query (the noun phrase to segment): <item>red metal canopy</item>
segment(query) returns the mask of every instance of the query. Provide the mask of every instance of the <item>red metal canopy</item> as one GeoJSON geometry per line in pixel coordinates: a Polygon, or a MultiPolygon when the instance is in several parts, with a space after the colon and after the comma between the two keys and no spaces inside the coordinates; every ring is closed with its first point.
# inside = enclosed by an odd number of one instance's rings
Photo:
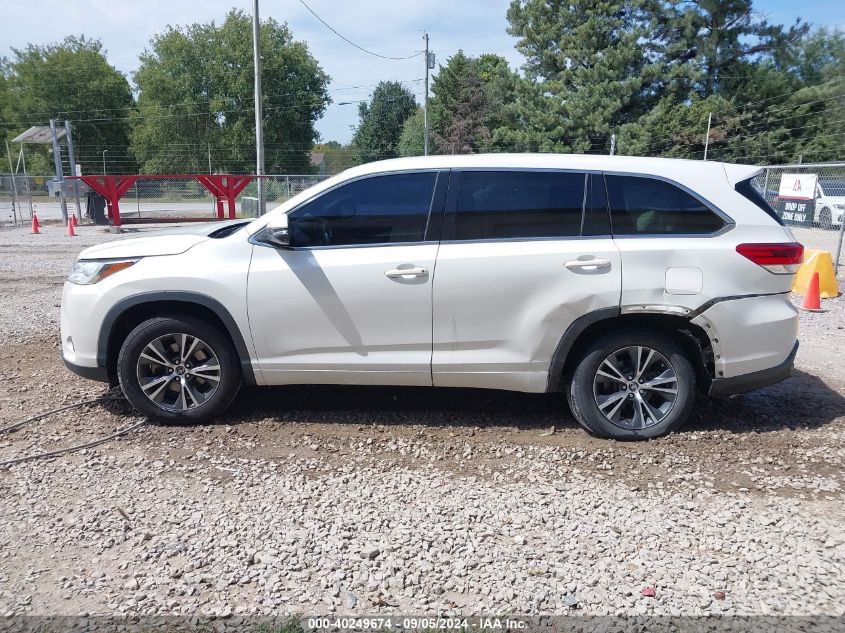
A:
{"type": "Polygon", "coordinates": [[[93,175],[77,177],[71,177],[67,179],[80,179],[106,199],[108,207],[108,214],[115,226],[121,226],[119,200],[139,178],[157,180],[180,179],[194,179],[201,183],[207,190],[215,196],[217,205],[217,215],[219,219],[224,219],[223,203],[224,199],[228,202],[229,212],[229,219],[236,219],[235,199],[252,180],[255,176],[249,175],[205,174],[153,174],[149,175],[93,175]]]}

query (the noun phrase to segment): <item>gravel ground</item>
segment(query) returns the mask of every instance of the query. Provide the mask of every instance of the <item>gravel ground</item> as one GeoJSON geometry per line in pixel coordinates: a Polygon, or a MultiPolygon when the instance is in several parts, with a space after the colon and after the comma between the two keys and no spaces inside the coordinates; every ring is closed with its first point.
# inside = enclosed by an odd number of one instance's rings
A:
{"type": "MultiPolygon", "coordinates": [[[[700,402],[694,420],[683,432],[648,443],[626,444],[593,439],[576,426],[560,397],[466,390],[303,387],[244,390],[229,413],[216,424],[193,426],[150,425],[95,449],[0,470],[0,614],[96,614],[161,615],[443,613],[845,615],[845,482],[845,368],[845,299],[825,301],[826,314],[803,313],[796,375],[783,383],[739,398],[700,402]]],[[[7,340],[0,352],[0,427],[44,410],[106,393],[104,387],[67,373],[58,356],[58,307],[63,279],[80,247],[116,237],[85,225],[72,240],[54,226],[38,237],[19,229],[0,231],[0,321],[7,340]]],[[[123,400],[63,412],[0,437],[0,461],[101,437],[140,420],[123,400]]]]}

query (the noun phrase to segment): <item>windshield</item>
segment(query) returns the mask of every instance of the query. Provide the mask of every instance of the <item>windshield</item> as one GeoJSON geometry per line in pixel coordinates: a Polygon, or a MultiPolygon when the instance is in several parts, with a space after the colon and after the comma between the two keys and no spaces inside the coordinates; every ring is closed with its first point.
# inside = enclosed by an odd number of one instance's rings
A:
{"type": "Polygon", "coordinates": [[[845,197],[845,180],[840,181],[830,180],[825,181],[819,180],[818,185],[821,196],[845,197]]]}

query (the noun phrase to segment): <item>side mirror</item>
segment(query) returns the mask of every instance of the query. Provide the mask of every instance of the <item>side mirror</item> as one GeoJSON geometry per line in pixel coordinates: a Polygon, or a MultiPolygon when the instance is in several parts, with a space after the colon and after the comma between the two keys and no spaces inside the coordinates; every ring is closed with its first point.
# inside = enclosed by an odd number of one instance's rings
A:
{"type": "Polygon", "coordinates": [[[266,234],[265,241],[276,246],[285,248],[290,246],[290,235],[287,214],[283,214],[266,227],[266,234]]]}

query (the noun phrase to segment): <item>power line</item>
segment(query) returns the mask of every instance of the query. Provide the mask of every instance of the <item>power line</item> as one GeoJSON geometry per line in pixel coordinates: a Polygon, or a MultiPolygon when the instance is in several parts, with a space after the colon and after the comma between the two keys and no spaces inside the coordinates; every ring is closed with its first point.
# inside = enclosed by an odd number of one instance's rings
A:
{"type": "Polygon", "coordinates": [[[386,56],[369,50],[357,44],[341,34],[324,20],[303,0],[298,0],[313,16],[333,33],[346,42],[356,48],[370,55],[380,58],[390,60],[405,60],[413,58],[423,54],[425,51],[420,51],[412,55],[401,57],[386,56]]]}
{"type": "Polygon", "coordinates": [[[795,90],[757,101],[743,104],[741,107],[743,111],[753,106],[770,101],[792,95],[803,90],[806,90],[815,88],[819,88],[828,84],[843,80],[839,77],[835,78],[819,84],[807,85],[804,86],[795,90]]]}
{"type": "MultiPolygon", "coordinates": [[[[138,103],[133,105],[110,108],[91,108],[72,110],[46,111],[40,112],[29,112],[21,114],[22,117],[32,117],[45,116],[61,118],[71,114],[94,111],[99,112],[106,112],[136,110],[141,107],[138,103]]],[[[215,100],[249,99],[250,95],[227,95],[223,94],[210,98],[164,104],[144,104],[143,108],[173,108],[179,106],[190,106],[210,103],[215,100]]],[[[326,92],[337,92],[375,87],[379,84],[370,84],[354,85],[344,84],[344,87],[328,88],[326,92]]],[[[286,97],[295,96],[297,92],[288,92],[286,93],[274,93],[264,94],[265,98],[286,97]]],[[[410,84],[422,82],[424,78],[409,79],[397,80],[403,84],[410,84]]]]}

